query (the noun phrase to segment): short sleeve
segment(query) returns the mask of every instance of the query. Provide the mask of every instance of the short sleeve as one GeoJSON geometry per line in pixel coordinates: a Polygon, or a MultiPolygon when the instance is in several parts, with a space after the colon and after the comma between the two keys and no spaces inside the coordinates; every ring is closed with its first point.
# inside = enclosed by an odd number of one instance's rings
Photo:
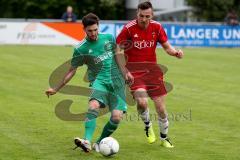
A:
{"type": "Polygon", "coordinates": [[[111,43],[116,44],[116,40],[114,36],[111,34],[109,34],[109,38],[108,39],[111,43]]]}
{"type": "Polygon", "coordinates": [[[159,32],[158,37],[159,44],[160,42],[161,44],[166,42],[167,40],[168,42],[168,38],[166,33],[163,27],[161,26],[163,25],[159,25],[158,34],[159,32]]]}
{"type": "Polygon", "coordinates": [[[73,55],[71,61],[71,66],[75,68],[76,68],[83,65],[84,63],[84,57],[75,47],[74,50],[73,55]]]}
{"type": "Polygon", "coordinates": [[[108,43],[105,43],[104,47],[105,51],[109,51],[114,52],[115,50],[116,45],[116,41],[113,35],[109,34],[108,33],[107,41],[108,39],[108,43]]]}
{"type": "Polygon", "coordinates": [[[126,41],[127,39],[128,41],[130,37],[128,29],[125,27],[121,30],[121,31],[117,37],[116,42],[118,45],[126,41]]]}
{"type": "Polygon", "coordinates": [[[116,44],[116,40],[114,36],[112,34],[111,37],[111,41],[115,44],[116,44]]]}

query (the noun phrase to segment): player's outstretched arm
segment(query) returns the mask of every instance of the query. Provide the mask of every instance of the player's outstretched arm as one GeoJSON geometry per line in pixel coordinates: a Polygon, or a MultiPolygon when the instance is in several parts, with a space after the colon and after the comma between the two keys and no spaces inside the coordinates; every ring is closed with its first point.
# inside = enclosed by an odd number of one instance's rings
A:
{"type": "Polygon", "coordinates": [[[166,42],[165,42],[162,44],[161,44],[163,48],[169,55],[174,56],[178,58],[182,58],[184,54],[182,50],[176,50],[173,46],[172,47],[168,41],[166,42]]]}
{"type": "Polygon", "coordinates": [[[45,91],[45,93],[48,97],[55,94],[64,86],[70,81],[75,74],[77,69],[78,68],[71,67],[65,75],[59,84],[54,88],[50,88],[45,91]]]}
{"type": "Polygon", "coordinates": [[[126,83],[130,85],[134,83],[134,77],[132,75],[125,66],[126,66],[126,62],[124,53],[124,49],[122,48],[118,45],[117,45],[115,58],[118,65],[124,78],[125,78],[126,83]]]}

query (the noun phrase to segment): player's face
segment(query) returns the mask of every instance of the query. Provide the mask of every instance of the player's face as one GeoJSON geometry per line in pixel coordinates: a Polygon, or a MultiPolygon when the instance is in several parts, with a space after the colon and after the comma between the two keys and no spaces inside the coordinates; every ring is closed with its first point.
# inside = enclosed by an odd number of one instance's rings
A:
{"type": "Polygon", "coordinates": [[[149,8],[144,10],[140,9],[139,9],[137,13],[137,17],[138,23],[141,28],[147,28],[148,24],[149,24],[151,19],[152,19],[153,15],[153,12],[151,8],[149,8]]]}
{"type": "Polygon", "coordinates": [[[85,28],[85,33],[86,31],[87,36],[89,39],[94,41],[97,40],[98,34],[98,25],[96,24],[95,24],[88,26],[85,28]]]}
{"type": "Polygon", "coordinates": [[[67,8],[67,12],[70,13],[72,13],[72,9],[73,10],[71,6],[68,6],[67,8]]]}

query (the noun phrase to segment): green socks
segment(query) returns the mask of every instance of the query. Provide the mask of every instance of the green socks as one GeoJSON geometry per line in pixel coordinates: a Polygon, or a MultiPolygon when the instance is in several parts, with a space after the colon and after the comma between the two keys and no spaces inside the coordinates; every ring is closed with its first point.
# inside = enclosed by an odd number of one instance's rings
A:
{"type": "Polygon", "coordinates": [[[84,138],[85,139],[91,142],[93,135],[94,132],[96,127],[96,119],[98,115],[99,111],[98,113],[98,110],[96,110],[88,109],[88,111],[86,115],[85,129],[85,133],[84,138]]]}
{"type": "MultiPolygon", "coordinates": [[[[84,139],[89,141],[91,142],[93,135],[94,132],[96,127],[96,119],[98,116],[99,110],[96,110],[88,109],[88,111],[86,115],[85,130],[85,132],[84,139]]],[[[115,131],[118,127],[119,122],[114,122],[110,117],[110,119],[104,127],[101,135],[97,141],[98,144],[103,138],[108,137],[115,131]]]]}
{"type": "Polygon", "coordinates": [[[118,124],[120,123],[114,122],[110,119],[106,125],[104,127],[101,135],[97,141],[98,144],[103,138],[108,137],[118,128],[118,124]]]}

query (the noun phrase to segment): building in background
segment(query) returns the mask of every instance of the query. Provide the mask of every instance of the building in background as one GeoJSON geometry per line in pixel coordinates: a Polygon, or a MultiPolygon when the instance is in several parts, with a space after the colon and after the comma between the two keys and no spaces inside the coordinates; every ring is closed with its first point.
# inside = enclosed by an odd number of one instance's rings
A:
{"type": "MultiPolygon", "coordinates": [[[[185,22],[188,21],[192,21],[192,12],[193,8],[189,6],[186,5],[186,1],[184,0],[150,0],[154,8],[154,11],[155,19],[159,21],[181,21],[185,22]]],[[[131,19],[135,18],[136,14],[136,9],[138,4],[147,0],[126,0],[126,11],[127,9],[126,15],[127,19],[131,19]]]]}

